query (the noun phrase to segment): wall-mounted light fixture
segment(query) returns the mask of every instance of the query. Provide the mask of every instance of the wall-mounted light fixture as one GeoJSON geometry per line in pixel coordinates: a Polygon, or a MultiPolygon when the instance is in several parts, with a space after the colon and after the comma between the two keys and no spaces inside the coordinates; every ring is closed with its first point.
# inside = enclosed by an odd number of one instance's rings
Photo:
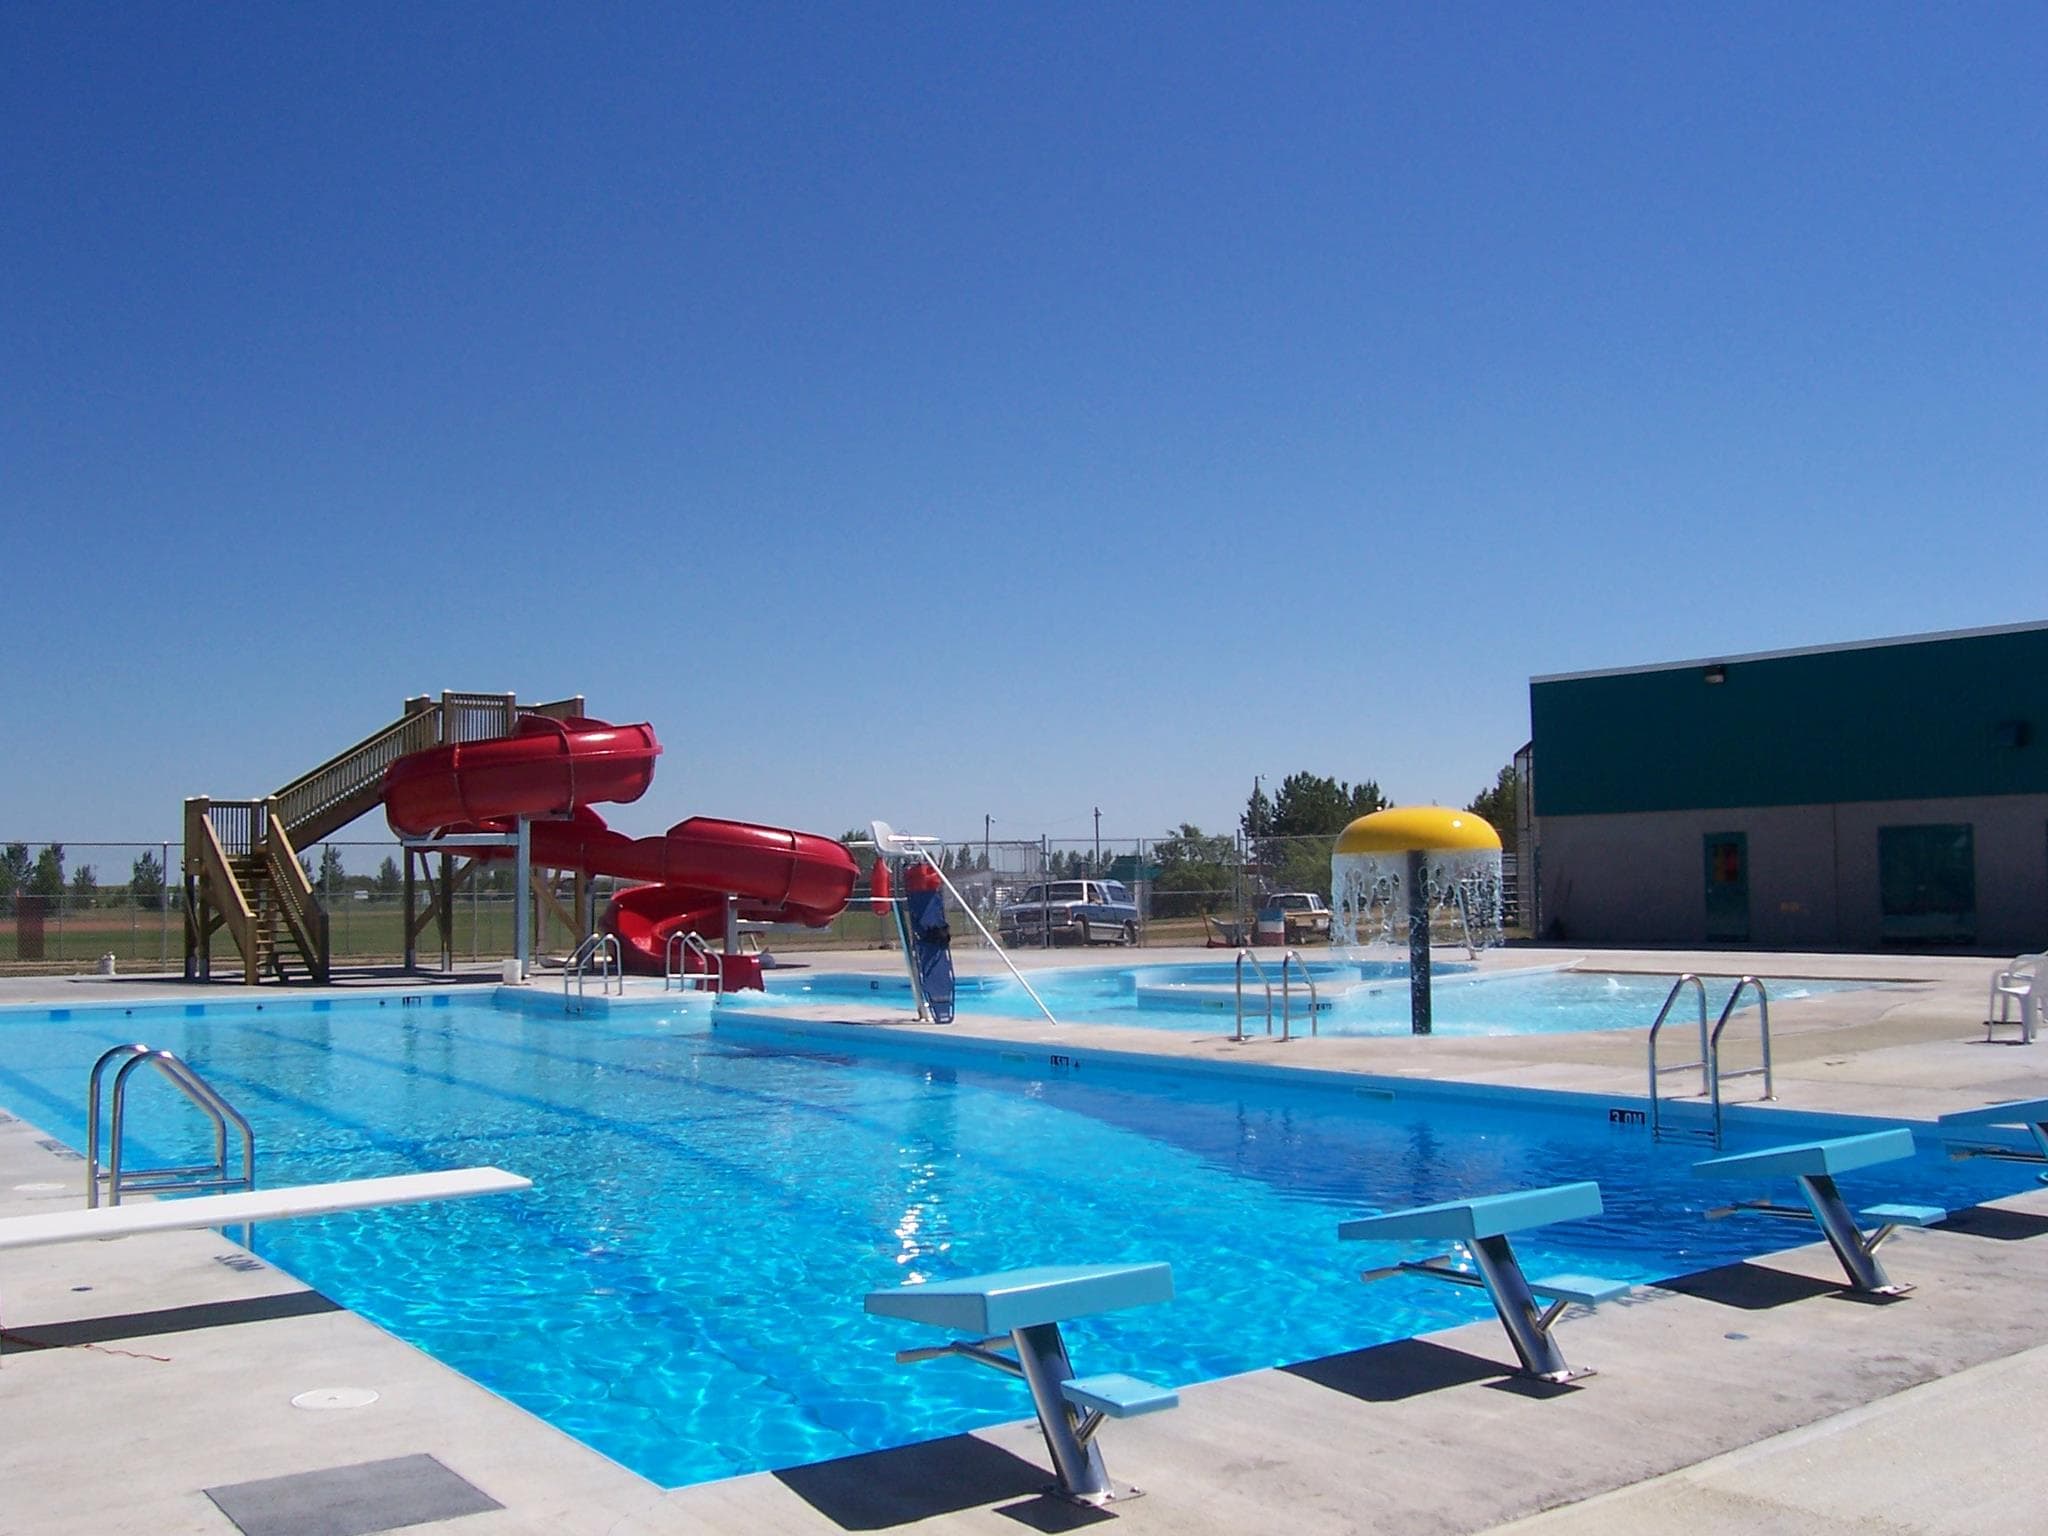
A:
{"type": "Polygon", "coordinates": [[[1725,683],[1727,675],[1726,666],[1719,664],[1714,664],[1706,667],[1703,672],[1703,681],[1709,685],[1717,685],[1725,683]]]}

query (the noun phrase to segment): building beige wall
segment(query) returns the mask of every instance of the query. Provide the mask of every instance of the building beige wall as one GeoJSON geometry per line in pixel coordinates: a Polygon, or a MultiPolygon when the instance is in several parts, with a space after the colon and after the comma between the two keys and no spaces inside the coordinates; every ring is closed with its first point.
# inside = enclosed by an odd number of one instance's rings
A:
{"type": "Polygon", "coordinates": [[[2009,953],[2048,948],[2048,795],[1542,817],[1538,838],[1543,927],[1576,942],[1691,946],[1706,942],[1703,838],[1710,833],[1743,832],[1748,839],[1751,946],[1766,949],[1832,948],[1877,949],[1883,946],[1878,880],[1878,831],[1885,826],[1964,822],[1974,826],[1978,948],[2009,953]]]}

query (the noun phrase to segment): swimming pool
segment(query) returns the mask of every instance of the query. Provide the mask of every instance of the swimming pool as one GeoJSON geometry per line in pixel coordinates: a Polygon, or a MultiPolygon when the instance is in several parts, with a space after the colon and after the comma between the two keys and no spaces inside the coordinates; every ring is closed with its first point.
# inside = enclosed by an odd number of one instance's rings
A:
{"type": "MultiPolygon", "coordinates": [[[[1639,1127],[1610,1124],[1605,1102],[1357,1079],[1311,1086],[1239,1074],[1130,1070],[1085,1049],[1061,1056],[926,1038],[864,1043],[860,1057],[769,1019],[704,1024],[638,1008],[570,1020],[429,993],[416,1004],[357,996],[321,1004],[0,1013],[0,1104],[81,1146],[85,1073],[100,1050],[133,1038],[179,1051],[256,1123],[265,1185],[493,1162],[534,1178],[530,1194],[411,1210],[343,1215],[258,1229],[260,1255],[657,1482],[672,1485],[879,1448],[1027,1415],[1023,1394],[996,1374],[947,1363],[900,1369],[891,1352],[932,1338],[861,1311],[865,1291],[909,1280],[1047,1262],[1171,1261],[1177,1301],[1087,1321],[1069,1330],[1089,1370],[1124,1370],[1176,1385],[1383,1342],[1486,1315],[1485,1296],[1449,1287],[1355,1281],[1367,1251],[1334,1241],[1337,1220],[1365,1209],[1588,1177],[1603,1181],[1607,1215],[1531,1234],[1530,1272],[1576,1268],[1648,1281],[1799,1241],[1776,1224],[1705,1223],[1700,1210],[1729,1191],[1688,1175],[1693,1149],[1653,1146],[1639,1127]]],[[[1843,1183],[1851,1199],[1882,1197],[1956,1205],[2032,1186],[2029,1170],[1929,1156],[1843,1183]]],[[[136,1136],[155,1157],[189,1157],[190,1110],[147,1075],[130,1105],[136,1136]]],[[[1777,1119],[1778,1137],[1842,1122],[1777,1119]]]]}
{"type": "MultiPolygon", "coordinates": [[[[1440,963],[1432,967],[1432,1028],[1445,1035],[1540,1034],[1610,1029],[1648,1029],[1669,992],[1675,977],[1578,971],[1559,968],[1504,972],[1440,963]]],[[[1033,973],[1030,983],[1061,1022],[1207,1031],[1234,1029],[1237,1005],[1235,968],[1229,960],[1188,964],[1082,967],[1033,973]]],[[[1319,956],[1309,966],[1316,988],[1315,1032],[1326,1036],[1403,1035],[1411,1030],[1406,964],[1381,961],[1340,961],[1319,956]]],[[[908,1005],[908,981],[900,974],[881,976],[793,972],[769,976],[770,1001],[809,1002],[891,999],[908,1005]]],[[[1041,1016],[1021,986],[1005,973],[964,978],[959,1008],[1011,1017],[1041,1016]]],[[[1773,1005],[1883,983],[1766,978],[1773,1005]]],[[[1246,1030],[1265,1033],[1267,993],[1249,967],[1243,975],[1246,1030]]],[[[1297,978],[1292,1008],[1294,1033],[1309,1033],[1309,996],[1297,978]]],[[[1735,977],[1705,977],[1712,1017],[1724,1006],[1735,977]]],[[[1265,962],[1273,985],[1273,1029],[1282,1027],[1278,960],[1265,962]]],[[[1698,1016],[1689,996],[1673,1014],[1676,1027],[1698,1016]]],[[[1741,1011],[1754,1011],[1754,993],[1747,993],[1741,1011]]]]}

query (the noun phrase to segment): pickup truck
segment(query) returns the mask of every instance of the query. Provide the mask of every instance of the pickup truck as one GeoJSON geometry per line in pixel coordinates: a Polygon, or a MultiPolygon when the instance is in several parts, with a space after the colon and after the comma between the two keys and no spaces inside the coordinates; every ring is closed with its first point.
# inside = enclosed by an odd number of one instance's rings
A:
{"type": "Polygon", "coordinates": [[[1054,943],[1070,940],[1083,944],[1106,942],[1129,945],[1137,943],[1139,912],[1124,884],[1115,881],[1086,879],[1055,881],[1026,887],[1017,901],[1003,907],[999,914],[999,934],[1005,944],[1043,944],[1049,934],[1054,943]]]}
{"type": "Polygon", "coordinates": [[[1313,892],[1290,891],[1270,894],[1261,905],[1265,909],[1279,908],[1284,914],[1287,941],[1291,943],[1306,938],[1330,939],[1332,915],[1322,896],[1313,892]]]}

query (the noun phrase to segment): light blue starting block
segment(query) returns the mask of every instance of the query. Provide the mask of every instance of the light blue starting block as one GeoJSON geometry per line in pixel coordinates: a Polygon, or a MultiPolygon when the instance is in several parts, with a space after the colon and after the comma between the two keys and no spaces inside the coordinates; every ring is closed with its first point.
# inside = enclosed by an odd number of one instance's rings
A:
{"type": "Polygon", "coordinates": [[[1763,1200],[1747,1201],[1708,1210],[1710,1220],[1743,1212],[1818,1223],[1845,1270],[1855,1291],[1877,1295],[1902,1295],[1913,1287],[1891,1281],[1874,1254],[1902,1225],[1927,1226],[1947,1218],[1946,1208],[1903,1204],[1883,1204],[1864,1208],[1861,1217],[1879,1224],[1867,1236],[1850,1213],[1833,1180],[1835,1174],[1913,1156],[1915,1149],[1912,1132],[1902,1127],[1884,1131],[1774,1147],[1708,1159],[1694,1164],[1693,1173],[1704,1176],[1792,1175],[1797,1179],[1806,1204],[1800,1208],[1763,1200]]]}
{"type": "MultiPolygon", "coordinates": [[[[1958,1158],[1983,1157],[2025,1163],[2048,1164],[2048,1097],[2003,1102],[1974,1109],[1941,1115],[1936,1124],[1941,1132],[1999,1127],[2018,1127],[2028,1131],[2035,1145],[2034,1151],[1999,1146],[1970,1144],[1951,1147],[1951,1155],[1958,1158]]],[[[2048,1183],[2048,1171],[2039,1176],[2048,1183]]]]}
{"type": "Polygon", "coordinates": [[[1589,1181],[1439,1203],[1362,1217],[1339,1224],[1340,1240],[1449,1240],[1469,1254],[1475,1269],[1459,1268],[1453,1252],[1363,1271],[1360,1277],[1369,1282],[1404,1274],[1417,1274],[1459,1285],[1485,1288],[1527,1374],[1551,1382],[1567,1382],[1595,1372],[1568,1366],[1550,1331],[1559,1314],[1571,1303],[1592,1306],[1628,1292],[1633,1282],[1575,1274],[1558,1274],[1531,1281],[1524,1274],[1508,1240],[1511,1232],[1600,1214],[1603,1207],[1598,1184],[1589,1181]],[[1550,1304],[1539,1310],[1538,1297],[1550,1304]]]}
{"type": "Polygon", "coordinates": [[[1170,1265],[1163,1263],[1083,1266],[1041,1266],[870,1292],[864,1301],[867,1313],[909,1320],[976,1336],[937,1346],[899,1351],[895,1360],[904,1364],[955,1354],[1021,1378],[1028,1387],[1057,1477],[1057,1492],[1075,1502],[1092,1505],[1138,1494],[1136,1488],[1113,1489],[1094,1437],[1105,1418],[1125,1418],[1176,1407],[1177,1392],[1118,1373],[1076,1378],[1059,1327],[1062,1320],[1173,1299],[1170,1265]]]}

